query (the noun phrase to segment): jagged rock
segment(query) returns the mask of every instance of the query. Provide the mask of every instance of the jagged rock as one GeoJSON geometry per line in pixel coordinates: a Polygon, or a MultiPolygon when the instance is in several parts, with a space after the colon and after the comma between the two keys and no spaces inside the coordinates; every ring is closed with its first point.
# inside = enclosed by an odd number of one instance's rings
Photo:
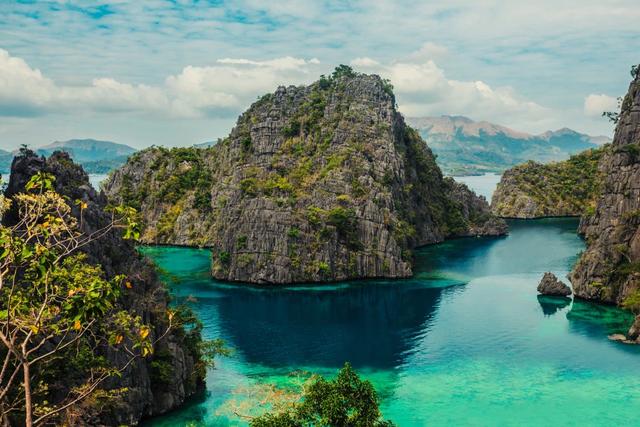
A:
{"type": "Polygon", "coordinates": [[[550,272],[545,272],[537,288],[538,292],[544,295],[553,296],[560,296],[565,297],[571,295],[572,291],[568,286],[557,278],[554,274],[550,272]]]}
{"type": "MultiPolygon", "coordinates": [[[[126,388],[127,392],[118,402],[102,407],[93,406],[90,400],[84,401],[66,416],[69,425],[135,425],[144,418],[165,413],[180,406],[190,397],[203,390],[204,380],[195,374],[198,361],[195,350],[184,341],[184,331],[176,329],[155,345],[154,354],[163,356],[163,360],[171,365],[171,380],[160,383],[152,374],[151,359],[137,359],[121,376],[108,379],[101,387],[106,390],[126,388]]],[[[130,312],[140,315],[152,328],[151,336],[160,334],[166,329],[167,291],[157,277],[154,267],[138,254],[132,242],[122,239],[120,230],[112,230],[99,239],[82,248],[89,262],[101,265],[107,277],[111,278],[117,274],[125,274],[132,285],[121,297],[119,304],[130,312]]],[[[111,216],[104,209],[107,203],[106,197],[92,188],[83,169],[72,161],[68,153],[56,152],[47,159],[38,156],[29,149],[17,155],[12,164],[10,178],[5,195],[9,197],[24,190],[24,186],[34,174],[40,171],[51,173],[56,177],[54,182],[55,190],[72,201],[81,200],[88,204],[83,211],[82,232],[89,234],[101,229],[110,222],[111,216]]],[[[15,222],[16,213],[11,210],[1,219],[6,226],[15,222]]],[[[117,362],[123,355],[107,351],[104,355],[110,361],[117,362]]],[[[79,218],[80,208],[74,203],[70,203],[74,215],[79,218]]]]}
{"type": "Polygon", "coordinates": [[[580,216],[588,209],[594,205],[602,177],[598,172],[598,165],[600,160],[609,149],[609,145],[595,149],[591,149],[572,156],[569,160],[545,164],[530,161],[505,171],[492,197],[491,210],[495,215],[506,218],[528,219],[546,217],[569,216],[580,216]]]}
{"type": "Polygon", "coordinates": [[[600,170],[604,177],[595,208],[590,215],[584,215],[581,219],[579,231],[586,239],[587,247],[572,271],[570,276],[576,296],[586,299],[618,304],[622,304],[625,299],[639,292],[640,285],[640,78],[636,73],[622,104],[611,150],[600,162],[600,170]]]}
{"type": "Polygon", "coordinates": [[[630,328],[627,334],[627,338],[630,340],[640,343],[640,315],[636,317],[634,322],[630,328]]]}
{"type": "Polygon", "coordinates": [[[470,225],[464,232],[459,234],[459,237],[470,236],[501,236],[508,233],[508,227],[505,221],[490,214],[489,204],[484,196],[478,196],[463,183],[459,183],[448,177],[444,181],[450,186],[449,197],[460,206],[460,211],[463,217],[470,225]]]}
{"type": "Polygon", "coordinates": [[[329,281],[381,277],[398,278],[412,275],[412,248],[452,237],[505,234],[506,224],[489,213],[487,205],[465,187],[443,178],[432,154],[417,132],[407,126],[395,107],[395,99],[390,86],[378,76],[339,72],[308,86],[279,87],[274,93],[265,95],[242,114],[229,137],[208,148],[173,149],[152,148],[134,155],[123,168],[115,172],[104,188],[110,200],[131,204],[141,210],[145,226],[142,242],[212,247],[212,274],[218,279],[268,284],[329,281]]]}

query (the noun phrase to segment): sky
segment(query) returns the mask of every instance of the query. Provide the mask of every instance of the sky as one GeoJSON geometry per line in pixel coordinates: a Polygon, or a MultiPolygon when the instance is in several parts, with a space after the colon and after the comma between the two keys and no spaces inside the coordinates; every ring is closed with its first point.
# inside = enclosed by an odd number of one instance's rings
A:
{"type": "Polygon", "coordinates": [[[134,0],[100,1],[18,1],[0,0],[0,148],[12,149],[23,143],[36,147],[58,139],[91,138],[110,140],[140,148],[151,145],[186,146],[227,136],[240,113],[262,94],[275,91],[278,85],[297,85],[311,83],[341,64],[349,64],[359,71],[388,77],[394,86],[400,111],[408,117],[462,115],[532,133],[565,127],[596,135],[612,135],[613,127],[600,113],[618,108],[616,98],[627,93],[630,65],[640,62],[640,8],[635,0],[480,0],[257,1],[134,0]]]}

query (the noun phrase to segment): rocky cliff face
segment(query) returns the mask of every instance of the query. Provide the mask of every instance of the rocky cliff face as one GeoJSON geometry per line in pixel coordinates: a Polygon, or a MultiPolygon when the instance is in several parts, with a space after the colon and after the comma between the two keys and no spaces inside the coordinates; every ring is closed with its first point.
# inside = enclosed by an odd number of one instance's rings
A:
{"type": "Polygon", "coordinates": [[[602,180],[602,176],[598,171],[598,164],[603,155],[609,150],[609,146],[604,146],[600,148],[587,150],[571,157],[566,161],[543,164],[531,161],[522,164],[505,171],[492,197],[491,210],[497,216],[508,218],[519,218],[526,219],[555,216],[579,216],[594,209],[596,199],[602,180]]]}
{"type": "MultiPolygon", "coordinates": [[[[186,342],[186,332],[179,327],[155,345],[154,358],[137,360],[120,378],[113,378],[103,385],[105,390],[127,388],[127,393],[116,401],[100,407],[93,405],[91,400],[85,401],[81,408],[74,408],[73,413],[68,413],[66,422],[71,425],[135,425],[143,418],[161,414],[177,407],[203,387],[203,380],[196,371],[196,365],[199,361],[196,350],[186,342]],[[153,367],[162,362],[168,369],[166,373],[170,378],[158,378],[153,367]]],[[[152,327],[152,334],[161,334],[166,328],[168,296],[164,286],[160,283],[152,266],[138,254],[130,242],[122,239],[120,230],[113,230],[103,237],[83,248],[90,262],[101,265],[109,278],[117,274],[125,274],[132,285],[121,298],[120,304],[129,311],[137,314],[152,327]]],[[[107,202],[105,196],[96,192],[89,184],[87,175],[80,166],[74,164],[67,153],[57,152],[47,159],[27,150],[14,159],[6,195],[10,196],[23,190],[30,177],[42,170],[55,176],[55,190],[71,200],[81,200],[87,203],[87,207],[83,212],[83,232],[88,234],[104,227],[110,220],[110,215],[104,211],[107,202]]],[[[120,355],[108,352],[104,356],[116,363],[120,355]]],[[[3,220],[6,224],[14,221],[11,211],[3,220]]],[[[72,205],[74,215],[79,216],[79,207],[72,205]]]]}
{"type": "Polygon", "coordinates": [[[637,73],[623,101],[611,151],[601,160],[600,169],[604,177],[602,188],[598,195],[595,210],[581,219],[579,231],[586,237],[587,249],[583,254],[571,273],[571,279],[575,295],[587,299],[620,304],[633,297],[637,297],[640,284],[640,80],[637,73]]]}
{"type": "Polygon", "coordinates": [[[258,283],[283,283],[379,277],[406,277],[412,274],[412,248],[456,236],[505,234],[506,224],[489,215],[488,206],[468,190],[443,177],[431,152],[416,132],[407,126],[395,107],[395,100],[390,85],[378,77],[338,69],[332,76],[305,87],[281,87],[274,93],[263,96],[240,117],[230,136],[213,147],[202,149],[149,149],[133,156],[125,166],[114,174],[105,186],[109,199],[132,204],[141,210],[146,223],[143,242],[209,246],[213,248],[212,272],[217,279],[258,283]]]}

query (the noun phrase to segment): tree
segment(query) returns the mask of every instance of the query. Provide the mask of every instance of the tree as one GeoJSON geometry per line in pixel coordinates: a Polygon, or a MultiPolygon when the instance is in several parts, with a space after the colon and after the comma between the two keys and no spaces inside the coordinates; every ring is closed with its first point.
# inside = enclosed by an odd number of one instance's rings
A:
{"type": "Polygon", "coordinates": [[[353,69],[353,68],[347,65],[341,64],[340,63],[334,70],[331,76],[333,80],[343,77],[351,78],[356,76],[356,74],[353,69]]]}
{"type": "Polygon", "coordinates": [[[304,387],[301,402],[288,409],[277,412],[267,413],[259,417],[251,419],[251,427],[298,427],[311,425],[316,426],[349,427],[390,427],[394,425],[391,421],[383,420],[379,407],[379,401],[375,389],[369,381],[360,379],[350,364],[346,363],[334,380],[327,380],[319,376],[312,377],[310,383],[304,387]]]}
{"type": "Polygon", "coordinates": [[[122,275],[107,280],[100,266],[91,265],[80,249],[118,228],[124,230],[125,239],[139,236],[131,208],[120,207],[113,209],[110,223],[88,234],[81,232],[86,201],[75,201],[80,209],[79,219],[74,216],[68,200],[53,190],[54,175],[41,172],[32,177],[25,186],[25,192],[13,196],[11,201],[0,196],[0,215],[4,215],[12,208],[18,220],[11,226],[0,225],[0,340],[3,345],[0,349],[0,410],[4,425],[22,421],[27,426],[43,424],[89,396],[108,378],[121,374],[138,358],[152,354],[155,343],[164,337],[173,326],[173,312],[167,312],[166,330],[156,335],[140,318],[119,307],[118,301],[124,288],[131,287],[131,283],[122,275]],[[117,364],[110,363],[101,355],[107,351],[119,353],[117,364]]]}

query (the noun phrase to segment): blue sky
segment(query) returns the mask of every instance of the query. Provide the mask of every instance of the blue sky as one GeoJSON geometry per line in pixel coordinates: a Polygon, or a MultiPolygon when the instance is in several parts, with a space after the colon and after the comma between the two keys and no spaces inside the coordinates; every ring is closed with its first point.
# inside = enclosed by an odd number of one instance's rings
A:
{"type": "Polygon", "coordinates": [[[638,62],[640,9],[635,0],[446,1],[209,1],[4,1],[0,7],[0,148],[11,148],[23,143],[38,146],[54,140],[85,137],[114,140],[138,147],[154,144],[187,145],[227,135],[237,117],[256,97],[281,85],[309,83],[341,63],[352,64],[356,69],[390,78],[395,86],[400,110],[408,116],[459,114],[534,133],[566,126],[593,134],[611,134],[611,125],[599,116],[601,110],[615,108],[615,98],[627,92],[630,65],[638,62]]]}

